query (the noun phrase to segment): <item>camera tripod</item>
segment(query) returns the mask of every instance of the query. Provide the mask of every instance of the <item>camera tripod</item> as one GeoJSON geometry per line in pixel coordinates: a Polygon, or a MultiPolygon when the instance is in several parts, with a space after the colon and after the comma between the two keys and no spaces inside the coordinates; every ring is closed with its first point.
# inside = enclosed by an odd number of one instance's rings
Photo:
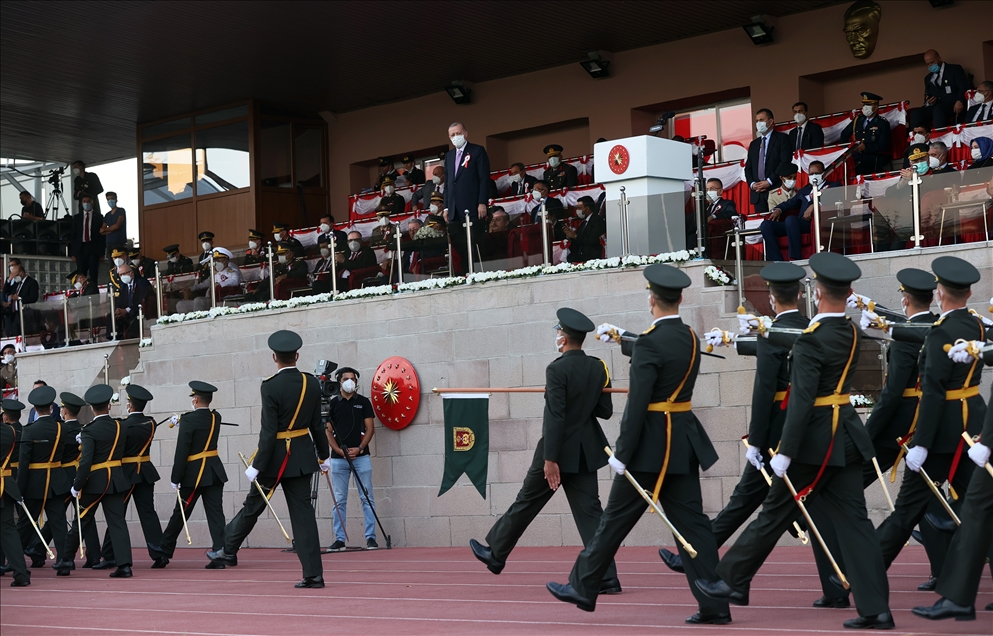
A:
{"type": "MultiPolygon", "coordinates": [[[[350,472],[354,477],[359,493],[365,500],[372,512],[380,531],[385,539],[386,549],[392,549],[391,536],[386,533],[379,518],[374,505],[365,487],[349,454],[348,448],[337,434],[334,425],[329,418],[325,418],[325,423],[331,427],[331,431],[335,438],[339,440],[339,447],[341,448],[343,456],[348,463],[350,472]]],[[[337,507],[337,500],[334,505],[337,507]]],[[[343,528],[346,524],[342,523],[343,528]]]]}
{"type": "Polygon", "coordinates": [[[47,220],[51,211],[53,220],[58,220],[59,206],[61,202],[61,208],[64,209],[66,215],[69,215],[69,208],[63,194],[61,180],[54,176],[48,180],[54,186],[50,193],[44,209],[44,215],[47,220]]]}

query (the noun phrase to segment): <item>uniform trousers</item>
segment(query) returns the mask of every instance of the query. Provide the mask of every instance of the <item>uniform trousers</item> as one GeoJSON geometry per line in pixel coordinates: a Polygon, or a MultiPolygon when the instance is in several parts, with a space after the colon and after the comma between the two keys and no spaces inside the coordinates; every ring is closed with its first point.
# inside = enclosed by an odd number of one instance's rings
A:
{"type": "MultiPolygon", "coordinates": [[[[314,508],[311,499],[312,474],[290,478],[282,478],[279,482],[286,501],[296,553],[302,565],[304,578],[323,576],[319,535],[314,508]]],[[[252,487],[249,491],[242,508],[227,526],[223,552],[229,555],[235,555],[244,541],[253,529],[260,515],[266,511],[267,506],[257,488],[252,487]]],[[[266,484],[260,481],[260,485],[268,491],[266,484]]]]}
{"type": "MultiPolygon", "coordinates": [[[[161,543],[163,534],[161,523],[154,506],[154,485],[142,482],[133,486],[132,491],[125,501],[125,506],[132,500],[142,528],[143,535],[149,555],[153,560],[165,555],[157,550],[161,543]]],[[[109,532],[106,532],[102,546],[101,555],[104,560],[114,561],[113,548],[109,532]]]]}
{"type": "MultiPolygon", "coordinates": [[[[212,542],[212,550],[216,551],[224,547],[225,531],[225,524],[223,508],[223,495],[224,483],[219,483],[209,486],[197,488],[189,505],[185,505],[193,489],[181,486],[180,493],[184,504],[187,521],[195,508],[197,502],[202,496],[205,514],[212,542]]],[[[166,557],[172,558],[176,548],[178,537],[184,532],[183,513],[177,500],[171,519],[162,534],[159,546],[166,557]]]]}
{"type": "MultiPolygon", "coordinates": [[[[93,555],[87,559],[98,560],[101,551],[99,537],[97,532],[96,525],[90,525],[88,529],[84,533],[84,541],[87,555],[93,555]]],[[[44,546],[42,546],[41,541],[32,530],[32,536],[28,545],[28,549],[38,553],[44,552],[44,546]]],[[[75,514],[75,508],[74,499],[69,495],[57,498],[62,502],[63,514],[64,519],[68,519],[66,512],[71,504],[74,510],[73,515],[75,514]]],[[[41,530],[46,545],[52,542],[53,538],[53,532],[52,527],[47,522],[41,530]]],[[[64,546],[64,539],[61,541],[56,541],[54,545],[58,549],[64,546]]]]}
{"type": "Polygon", "coordinates": [[[14,509],[17,504],[11,497],[4,495],[0,505],[0,562],[6,557],[6,563],[11,567],[15,579],[21,581],[30,579],[30,572],[26,567],[21,540],[15,527],[14,509]]]}
{"type": "MultiPolygon", "coordinates": [[[[44,502],[44,520],[43,527],[49,528],[55,539],[56,562],[63,560],[64,553],[62,551],[65,546],[66,526],[65,506],[62,501],[64,495],[55,497],[51,496],[44,502]]],[[[22,514],[19,518],[16,527],[23,546],[30,546],[33,540],[37,540],[37,534],[26,516],[22,514]]],[[[42,522],[41,514],[43,499],[29,499],[25,498],[24,503],[37,524],[42,522]]],[[[42,553],[45,547],[40,547],[42,553]]]]}
{"type": "Polygon", "coordinates": [[[962,524],[954,534],[944,567],[940,573],[936,591],[942,596],[960,605],[970,606],[975,604],[976,598],[986,556],[993,556],[993,477],[983,468],[977,468],[972,475],[959,516],[962,524]]]}
{"type": "MultiPolygon", "coordinates": [[[[125,518],[126,509],[125,500],[126,493],[109,493],[102,496],[85,493],[81,493],[79,499],[80,510],[85,510],[92,505],[82,518],[82,531],[85,536],[94,525],[97,505],[102,509],[108,525],[108,531],[111,537],[117,567],[132,566],[132,560],[130,536],[125,518]]],[[[63,552],[66,561],[73,560],[75,553],[79,546],[79,527],[80,520],[76,519],[65,537],[65,548],[63,552]]]]}

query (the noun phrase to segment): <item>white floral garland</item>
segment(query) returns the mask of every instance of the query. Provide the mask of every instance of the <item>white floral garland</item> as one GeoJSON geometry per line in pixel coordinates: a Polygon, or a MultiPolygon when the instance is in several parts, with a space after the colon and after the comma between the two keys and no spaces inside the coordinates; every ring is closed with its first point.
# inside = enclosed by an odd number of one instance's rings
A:
{"type": "Polygon", "coordinates": [[[704,275],[711,281],[724,285],[735,284],[735,282],[732,276],[722,268],[718,266],[711,265],[704,269],[704,275]]]}
{"type": "Polygon", "coordinates": [[[265,310],[300,307],[357,298],[391,295],[397,293],[446,288],[464,285],[485,283],[490,281],[516,279],[575,272],[637,267],[657,263],[680,263],[690,261],[697,254],[694,249],[648,256],[633,255],[592,260],[576,264],[564,262],[557,265],[536,265],[508,271],[501,270],[475,273],[465,276],[426,279],[394,286],[386,285],[352,290],[333,296],[329,293],[297,297],[286,300],[273,300],[266,303],[251,303],[235,307],[225,307],[219,306],[209,310],[170,315],[159,318],[156,324],[172,324],[228,315],[254,313],[265,310]]]}
{"type": "Polygon", "coordinates": [[[858,393],[850,393],[850,401],[853,406],[857,408],[870,408],[874,406],[874,401],[868,396],[858,393]]]}

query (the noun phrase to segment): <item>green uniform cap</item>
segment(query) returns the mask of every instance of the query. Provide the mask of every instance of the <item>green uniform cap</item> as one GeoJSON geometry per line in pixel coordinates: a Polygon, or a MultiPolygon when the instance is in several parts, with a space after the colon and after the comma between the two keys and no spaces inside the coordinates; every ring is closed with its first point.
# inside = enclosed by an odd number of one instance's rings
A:
{"type": "Polygon", "coordinates": [[[806,271],[802,268],[792,263],[784,262],[774,262],[762,268],[760,275],[768,284],[785,284],[794,283],[802,279],[806,276],[806,271]]]}
{"type": "Polygon", "coordinates": [[[104,404],[110,402],[113,396],[114,392],[113,388],[105,384],[98,384],[88,389],[84,395],[84,400],[91,405],[104,404]]]}
{"type": "Polygon", "coordinates": [[[589,332],[593,331],[595,327],[594,323],[584,314],[576,310],[569,308],[559,308],[556,313],[558,320],[557,329],[560,329],[572,337],[580,337],[589,332]]]}
{"type": "Polygon", "coordinates": [[[293,353],[299,350],[303,345],[302,339],[297,333],[287,330],[280,330],[272,334],[268,340],[268,345],[271,350],[277,353],[293,353]]]}
{"type": "Polygon", "coordinates": [[[142,386],[134,384],[131,384],[126,387],[125,391],[128,397],[146,402],[152,400],[153,398],[152,394],[142,386]]]}
{"type": "Polygon", "coordinates": [[[861,270],[855,263],[846,257],[833,252],[820,252],[811,256],[809,260],[810,267],[814,272],[817,279],[830,285],[847,285],[861,277],[861,270]]]}
{"type": "Polygon", "coordinates": [[[650,288],[655,292],[661,294],[672,292],[681,292],[681,290],[691,285],[691,281],[688,275],[677,268],[670,265],[659,263],[647,266],[643,273],[645,278],[648,280],[650,288]]]}
{"type": "Polygon", "coordinates": [[[901,285],[901,291],[906,291],[911,293],[924,294],[931,292],[935,290],[937,282],[934,275],[926,271],[914,268],[906,268],[899,271],[896,276],[901,285]]]}
{"type": "Polygon", "coordinates": [[[36,407],[42,407],[47,406],[55,402],[56,397],[56,393],[55,389],[49,386],[41,386],[34,389],[29,393],[28,400],[29,403],[36,407]]]}
{"type": "Polygon", "coordinates": [[[12,399],[5,399],[0,403],[0,407],[4,411],[8,412],[15,413],[19,416],[20,412],[26,408],[24,404],[16,400],[12,399]]]}
{"type": "Polygon", "coordinates": [[[981,276],[977,268],[965,260],[951,256],[942,256],[933,260],[931,266],[932,270],[937,278],[937,282],[951,288],[964,290],[969,288],[980,280],[981,276]]]}
{"type": "Polygon", "coordinates": [[[59,395],[59,397],[63,406],[67,405],[81,408],[86,405],[85,401],[82,398],[75,394],[70,392],[64,392],[59,395]]]}
{"type": "Polygon", "coordinates": [[[188,384],[192,391],[196,393],[202,393],[211,394],[219,390],[214,386],[208,383],[200,381],[190,381],[188,384]]]}

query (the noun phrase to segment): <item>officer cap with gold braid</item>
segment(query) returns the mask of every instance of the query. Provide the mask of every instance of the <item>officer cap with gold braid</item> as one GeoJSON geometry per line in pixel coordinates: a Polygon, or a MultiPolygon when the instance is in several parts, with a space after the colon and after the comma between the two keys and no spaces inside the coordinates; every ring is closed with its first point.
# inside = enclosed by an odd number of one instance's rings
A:
{"type": "Polygon", "coordinates": [[[861,92],[862,104],[878,104],[883,98],[875,93],[867,92],[861,92]]]}
{"type": "Polygon", "coordinates": [[[128,253],[120,248],[116,247],[111,250],[111,256],[113,259],[126,257],[128,253]]]}
{"type": "Polygon", "coordinates": [[[563,150],[563,146],[556,144],[550,144],[543,148],[543,152],[549,157],[556,156],[560,156],[563,150]]]}
{"type": "Polygon", "coordinates": [[[917,163],[927,159],[929,147],[928,144],[914,144],[909,147],[908,160],[911,163],[917,163]]]}
{"type": "Polygon", "coordinates": [[[164,247],[163,250],[166,254],[170,256],[175,253],[179,252],[179,244],[172,244],[164,247]]]}
{"type": "Polygon", "coordinates": [[[580,341],[585,338],[586,334],[595,330],[595,326],[591,319],[579,311],[569,308],[559,308],[556,313],[558,319],[558,323],[555,329],[560,329],[570,337],[580,341]]]}
{"type": "Polygon", "coordinates": [[[915,268],[906,268],[899,271],[896,276],[899,283],[901,284],[900,291],[920,296],[930,295],[935,290],[937,282],[934,275],[926,271],[915,268]]]}
{"type": "Polygon", "coordinates": [[[968,290],[971,286],[979,281],[981,277],[980,273],[976,267],[967,261],[953,256],[941,256],[932,261],[931,268],[937,278],[937,283],[949,288],[959,290],[968,290]]]}
{"type": "Polygon", "coordinates": [[[188,384],[191,389],[191,397],[200,394],[210,395],[219,390],[215,386],[205,382],[199,381],[190,381],[188,384]]]}
{"type": "Polygon", "coordinates": [[[201,242],[207,240],[212,241],[215,237],[214,233],[209,231],[204,231],[199,233],[198,238],[201,242]]]}
{"type": "Polygon", "coordinates": [[[43,385],[34,389],[29,393],[28,400],[29,403],[36,407],[45,407],[55,402],[56,397],[56,393],[55,389],[47,385],[43,385]]]}
{"type": "Polygon", "coordinates": [[[820,252],[811,256],[809,260],[810,267],[814,272],[816,279],[828,285],[841,286],[846,286],[861,277],[861,270],[855,263],[846,257],[833,252],[820,252]]]}
{"type": "Polygon", "coordinates": [[[762,268],[759,275],[770,285],[786,285],[797,282],[806,276],[806,272],[803,268],[788,262],[774,262],[762,268]]]}
{"type": "Polygon", "coordinates": [[[248,237],[250,240],[253,239],[259,239],[263,238],[263,236],[258,230],[254,229],[249,229],[248,233],[248,237]]]}
{"type": "Polygon", "coordinates": [[[675,267],[661,263],[657,263],[647,266],[643,273],[649,284],[649,289],[657,295],[665,295],[680,294],[683,289],[691,285],[691,280],[684,272],[675,267]]]}

